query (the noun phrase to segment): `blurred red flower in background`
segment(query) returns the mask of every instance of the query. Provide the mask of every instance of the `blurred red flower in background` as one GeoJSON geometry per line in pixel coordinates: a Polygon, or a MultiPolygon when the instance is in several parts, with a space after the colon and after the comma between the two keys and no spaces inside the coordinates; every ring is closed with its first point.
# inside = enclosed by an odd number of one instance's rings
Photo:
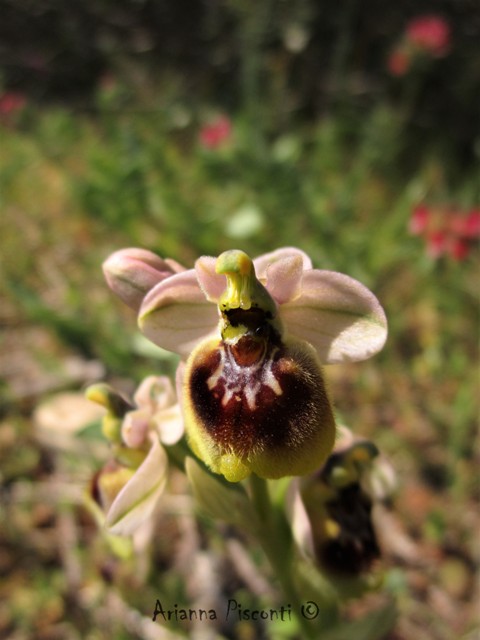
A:
{"type": "Polygon", "coordinates": [[[426,230],[430,215],[430,210],[426,205],[422,204],[417,206],[413,209],[412,214],[409,221],[409,230],[411,234],[415,235],[419,235],[426,230]]]}
{"type": "Polygon", "coordinates": [[[393,48],[387,58],[387,69],[392,76],[400,77],[406,74],[416,60],[422,57],[439,58],[448,54],[451,42],[451,29],[449,24],[442,16],[432,15],[421,15],[409,21],[401,38],[393,48]]]}
{"type": "Polygon", "coordinates": [[[219,147],[230,138],[232,130],[232,125],[230,119],[225,116],[219,116],[217,119],[206,125],[201,128],[199,136],[201,145],[208,149],[215,149],[219,147]]]}
{"type": "Polygon", "coordinates": [[[456,260],[460,261],[467,257],[470,250],[470,245],[468,241],[462,238],[453,238],[450,243],[449,250],[450,256],[456,260]]]}
{"type": "Polygon", "coordinates": [[[420,49],[425,51],[436,57],[444,56],[448,49],[450,44],[451,34],[450,26],[444,18],[434,15],[424,15],[411,20],[407,25],[405,33],[406,39],[408,41],[420,49]]]}
{"type": "Polygon", "coordinates": [[[26,97],[22,94],[15,92],[8,91],[0,95],[0,116],[9,116],[18,112],[22,110],[26,106],[27,102],[26,97]]]}
{"type": "Polygon", "coordinates": [[[408,225],[409,232],[413,235],[422,236],[425,240],[427,254],[434,259],[447,255],[455,260],[460,261],[466,258],[475,242],[480,238],[480,209],[472,209],[466,213],[452,209],[428,207],[424,204],[418,204],[413,210],[408,225]]]}
{"type": "Polygon", "coordinates": [[[441,257],[447,250],[448,242],[448,238],[446,233],[442,230],[435,230],[426,234],[426,249],[427,255],[435,259],[441,257]]]}
{"type": "Polygon", "coordinates": [[[452,218],[451,223],[451,228],[453,232],[467,239],[475,239],[480,237],[480,209],[473,209],[465,215],[459,214],[452,218]]]}
{"type": "Polygon", "coordinates": [[[410,65],[409,53],[400,48],[393,50],[390,54],[387,60],[387,68],[391,75],[396,76],[403,76],[407,72],[410,65]]]}

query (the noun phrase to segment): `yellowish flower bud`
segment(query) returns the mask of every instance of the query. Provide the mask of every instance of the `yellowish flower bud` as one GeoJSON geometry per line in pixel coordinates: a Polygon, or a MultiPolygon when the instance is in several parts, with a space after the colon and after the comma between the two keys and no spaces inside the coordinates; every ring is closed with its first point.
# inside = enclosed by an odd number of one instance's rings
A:
{"type": "Polygon", "coordinates": [[[125,467],[111,460],[94,478],[92,484],[92,495],[95,500],[100,506],[104,512],[107,512],[113,502],[118,494],[132,477],[135,471],[134,469],[125,467]]]}

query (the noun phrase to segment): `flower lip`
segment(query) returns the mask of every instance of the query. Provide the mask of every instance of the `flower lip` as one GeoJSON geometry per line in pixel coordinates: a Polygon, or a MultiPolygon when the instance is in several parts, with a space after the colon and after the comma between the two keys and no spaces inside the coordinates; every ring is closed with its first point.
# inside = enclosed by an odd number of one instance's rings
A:
{"type": "Polygon", "coordinates": [[[183,403],[186,432],[192,449],[214,472],[223,474],[230,482],[237,482],[253,472],[264,478],[277,478],[287,475],[301,475],[317,468],[329,452],[334,442],[334,418],[322,375],[314,350],[306,343],[289,339],[286,343],[260,340],[256,342],[244,334],[233,344],[213,338],[197,347],[186,364],[183,382],[183,403]]]}

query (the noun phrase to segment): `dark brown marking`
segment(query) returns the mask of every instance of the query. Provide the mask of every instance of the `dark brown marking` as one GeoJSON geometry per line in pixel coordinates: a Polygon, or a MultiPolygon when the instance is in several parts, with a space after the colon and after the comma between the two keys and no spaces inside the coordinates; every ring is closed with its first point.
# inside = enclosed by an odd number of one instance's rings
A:
{"type": "MultiPolygon", "coordinates": [[[[216,371],[221,360],[220,351],[216,350],[206,354],[198,354],[196,361],[192,363],[189,391],[196,417],[221,450],[232,451],[242,458],[266,449],[272,450],[296,446],[314,436],[326,415],[331,420],[331,409],[320,370],[315,360],[301,348],[290,349],[282,345],[267,343],[267,354],[263,362],[267,363],[269,354],[273,354],[272,372],[282,391],[280,396],[266,383],[264,366],[250,372],[240,366],[242,385],[239,393],[235,393],[225,406],[221,405],[225,390],[224,383],[220,380],[214,390],[208,388],[208,380],[216,371]],[[256,409],[250,409],[245,391],[249,385],[253,388],[256,384],[262,386],[256,397],[256,409]]],[[[231,367],[227,356],[223,374],[232,383],[236,382],[232,377],[239,376],[239,366],[231,367]]]]}

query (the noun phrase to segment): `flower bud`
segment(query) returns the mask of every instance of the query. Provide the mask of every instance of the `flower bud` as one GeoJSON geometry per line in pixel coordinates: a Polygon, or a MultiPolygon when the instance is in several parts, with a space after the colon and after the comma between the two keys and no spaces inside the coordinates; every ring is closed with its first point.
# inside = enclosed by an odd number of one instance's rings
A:
{"type": "Polygon", "coordinates": [[[117,496],[130,479],[134,476],[135,469],[124,466],[113,460],[111,460],[95,475],[92,481],[91,490],[92,496],[97,503],[106,514],[117,496]]]}
{"type": "Polygon", "coordinates": [[[116,251],[104,262],[103,267],[105,277],[110,288],[131,308],[138,310],[144,297],[156,284],[178,272],[182,271],[183,267],[174,261],[169,259],[165,260],[153,253],[142,249],[130,248],[116,251]]]}
{"type": "Polygon", "coordinates": [[[107,409],[109,413],[118,418],[123,418],[127,411],[131,410],[133,407],[121,394],[106,383],[98,383],[89,386],[86,391],[86,396],[89,400],[101,405],[107,409]]]}
{"type": "Polygon", "coordinates": [[[107,409],[107,413],[102,420],[102,431],[105,438],[111,442],[119,443],[121,439],[122,420],[128,411],[130,411],[133,407],[123,396],[109,385],[104,383],[98,383],[88,387],[85,394],[87,399],[100,405],[107,409]]]}

